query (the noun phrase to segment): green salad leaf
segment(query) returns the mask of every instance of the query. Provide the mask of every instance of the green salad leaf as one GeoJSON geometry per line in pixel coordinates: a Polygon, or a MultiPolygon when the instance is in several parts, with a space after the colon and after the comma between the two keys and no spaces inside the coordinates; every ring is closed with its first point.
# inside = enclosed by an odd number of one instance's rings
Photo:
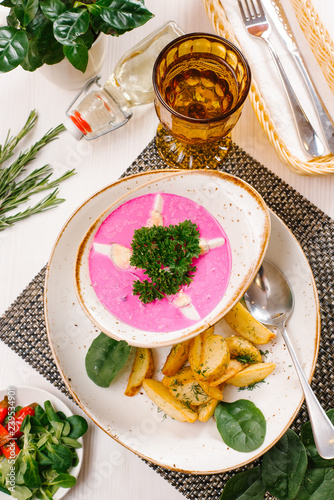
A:
{"type": "Polygon", "coordinates": [[[228,480],[221,496],[221,500],[262,500],[266,491],[262,481],[262,473],[260,467],[254,467],[237,474],[228,480]]]}
{"type": "Polygon", "coordinates": [[[80,442],[67,435],[72,433],[78,438],[87,431],[87,423],[83,417],[74,415],[68,417],[62,412],[56,412],[49,401],[45,401],[44,406],[36,405],[34,409],[34,414],[27,414],[20,427],[21,436],[17,440],[17,444],[20,450],[14,461],[15,471],[15,492],[11,490],[13,486],[12,479],[8,483],[8,476],[13,466],[13,459],[6,458],[3,454],[0,458],[0,491],[9,494],[13,493],[13,496],[19,500],[29,500],[33,498],[44,499],[52,499],[59,488],[71,488],[76,482],[76,478],[70,474],[70,470],[78,464],[78,456],[75,450],[82,446],[80,442]]]}
{"type": "Polygon", "coordinates": [[[101,387],[109,387],[112,381],[122,368],[126,362],[132,348],[124,341],[117,341],[102,333],[95,339],[94,339],[86,354],[85,363],[86,371],[89,378],[97,385],[101,387]]]}
{"type": "MultiPolygon", "coordinates": [[[[319,454],[316,447],[312,431],[311,422],[306,422],[301,429],[301,439],[306,449],[307,454],[310,461],[313,467],[323,467],[334,466],[334,459],[330,460],[323,459],[319,454]]],[[[327,412],[327,414],[331,422],[334,424],[334,409],[332,409],[327,412]]]]}
{"type": "Polygon", "coordinates": [[[253,451],[262,445],[266,432],[266,421],[260,409],[251,401],[241,399],[232,403],[220,402],[215,411],[215,417],[218,430],[225,444],[238,451],[243,452],[248,452],[253,451]]]}
{"type": "Polygon", "coordinates": [[[299,490],[295,500],[334,500],[334,470],[330,467],[324,467],[322,468],[308,469],[305,474],[303,479],[299,490]]]}
{"type": "Polygon", "coordinates": [[[294,499],[297,493],[304,476],[307,466],[307,454],[304,446],[295,432],[289,429],[284,435],[264,456],[262,461],[263,481],[267,489],[271,494],[276,496],[281,499],[288,500],[294,499]]]}

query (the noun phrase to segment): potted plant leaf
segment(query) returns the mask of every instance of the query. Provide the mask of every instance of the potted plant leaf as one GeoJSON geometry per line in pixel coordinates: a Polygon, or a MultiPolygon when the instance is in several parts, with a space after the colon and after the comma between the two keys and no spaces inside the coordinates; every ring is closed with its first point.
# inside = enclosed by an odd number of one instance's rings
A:
{"type": "Polygon", "coordinates": [[[146,7],[143,0],[1,0],[0,5],[10,8],[7,18],[7,26],[0,27],[0,73],[8,72],[20,65],[27,71],[33,71],[45,64],[50,65],[57,64],[65,58],[78,70],[85,72],[88,62],[88,52],[100,33],[115,36],[119,36],[144,24],[154,16],[146,7]]]}

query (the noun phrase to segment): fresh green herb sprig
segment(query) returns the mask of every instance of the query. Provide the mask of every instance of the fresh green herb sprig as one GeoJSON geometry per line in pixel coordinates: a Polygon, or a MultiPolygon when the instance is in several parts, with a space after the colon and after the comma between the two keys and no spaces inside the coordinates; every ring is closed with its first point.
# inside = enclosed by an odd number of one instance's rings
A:
{"type": "Polygon", "coordinates": [[[50,401],[46,401],[43,407],[38,404],[35,408],[35,416],[27,415],[21,425],[20,430],[23,434],[17,441],[20,451],[15,460],[15,464],[13,465],[14,459],[6,459],[3,454],[0,458],[0,491],[9,494],[13,493],[13,497],[23,500],[35,498],[52,500],[59,487],[70,488],[76,484],[76,478],[70,474],[71,468],[77,466],[79,460],[76,449],[83,447],[78,440],[87,430],[88,426],[86,420],[78,415],[67,416],[62,412],[56,412],[52,406],[50,401]],[[13,480],[11,473],[13,467],[15,467],[15,485],[12,484],[13,480]]]}
{"type": "Polygon", "coordinates": [[[238,356],[236,359],[240,362],[244,364],[255,364],[258,362],[253,356],[246,354],[245,354],[238,356]]]}
{"type": "Polygon", "coordinates": [[[247,386],[241,387],[238,388],[238,392],[246,390],[252,391],[260,386],[259,385],[259,384],[266,383],[265,379],[260,381],[252,383],[247,386]]]}
{"type": "Polygon", "coordinates": [[[135,230],[131,246],[132,248],[132,255],[130,261],[130,265],[143,269],[148,278],[142,281],[136,280],[133,286],[133,293],[138,296],[143,303],[149,303],[156,299],[160,300],[167,295],[172,295],[177,293],[182,285],[188,285],[192,280],[197,267],[192,264],[193,259],[199,256],[200,252],[199,239],[199,233],[196,225],[189,220],[185,220],[177,225],[145,227],[135,230]]]}
{"type": "Polygon", "coordinates": [[[74,169],[67,172],[55,180],[49,180],[52,174],[52,170],[50,166],[46,165],[33,171],[21,179],[21,175],[25,172],[26,168],[36,157],[36,155],[41,148],[58,137],[59,133],[66,129],[61,124],[55,128],[50,130],[38,141],[25,151],[20,153],[16,160],[12,162],[9,166],[4,166],[4,163],[13,156],[15,148],[22,138],[26,136],[33,127],[37,118],[37,114],[34,109],[30,114],[25,124],[16,136],[10,136],[9,130],[4,144],[0,148],[0,231],[1,231],[30,216],[50,209],[62,203],[64,199],[58,197],[58,187],[61,182],[74,174],[74,169]],[[28,202],[34,194],[47,190],[54,190],[34,205],[12,215],[8,215],[9,212],[17,208],[24,203],[28,202]]]}

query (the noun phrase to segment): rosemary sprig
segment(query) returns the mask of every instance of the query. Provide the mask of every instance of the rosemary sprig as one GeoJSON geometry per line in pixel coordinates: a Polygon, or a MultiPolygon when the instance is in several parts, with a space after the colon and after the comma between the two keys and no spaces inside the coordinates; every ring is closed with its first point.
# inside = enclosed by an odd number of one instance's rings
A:
{"type": "Polygon", "coordinates": [[[59,133],[66,129],[62,124],[50,130],[38,141],[25,151],[20,153],[16,160],[11,163],[8,167],[1,166],[7,159],[14,155],[13,151],[21,139],[31,130],[35,123],[37,118],[36,110],[33,110],[18,135],[14,137],[10,137],[10,130],[8,133],[4,145],[0,146],[0,231],[1,231],[21,220],[33,215],[51,209],[66,200],[57,197],[59,183],[68,178],[74,174],[74,169],[67,172],[55,180],[49,180],[52,174],[52,170],[50,166],[46,165],[31,172],[22,179],[16,180],[26,169],[27,165],[34,160],[38,151],[50,142],[56,139],[59,133]],[[34,205],[21,212],[8,216],[7,212],[15,209],[20,205],[29,201],[32,195],[48,189],[53,189],[53,192],[45,197],[34,205]]]}
{"type": "Polygon", "coordinates": [[[17,222],[26,218],[34,214],[43,212],[52,208],[66,200],[57,197],[58,189],[55,189],[52,193],[48,195],[33,206],[28,208],[22,212],[19,212],[12,216],[4,217],[0,217],[0,231],[1,231],[13,225],[17,222]]]}
{"type": "Polygon", "coordinates": [[[31,130],[34,125],[37,118],[37,114],[35,110],[32,110],[25,124],[20,131],[17,136],[10,137],[10,130],[8,131],[7,136],[5,142],[3,146],[0,145],[0,165],[2,164],[13,155],[13,151],[16,146],[21,139],[31,130]]]}

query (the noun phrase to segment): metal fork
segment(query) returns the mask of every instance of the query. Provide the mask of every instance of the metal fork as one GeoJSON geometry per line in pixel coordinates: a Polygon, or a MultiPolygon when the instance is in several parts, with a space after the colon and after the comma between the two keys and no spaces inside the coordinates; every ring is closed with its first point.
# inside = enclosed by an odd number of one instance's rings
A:
{"type": "Polygon", "coordinates": [[[323,155],[324,151],[324,147],[300,104],[273,46],[269,39],[271,31],[271,27],[267,19],[260,0],[238,0],[240,10],[243,21],[248,32],[251,36],[262,39],[266,43],[275,62],[278,70],[289,101],[294,118],[299,137],[302,145],[305,151],[309,156],[316,157],[323,155]]]}

